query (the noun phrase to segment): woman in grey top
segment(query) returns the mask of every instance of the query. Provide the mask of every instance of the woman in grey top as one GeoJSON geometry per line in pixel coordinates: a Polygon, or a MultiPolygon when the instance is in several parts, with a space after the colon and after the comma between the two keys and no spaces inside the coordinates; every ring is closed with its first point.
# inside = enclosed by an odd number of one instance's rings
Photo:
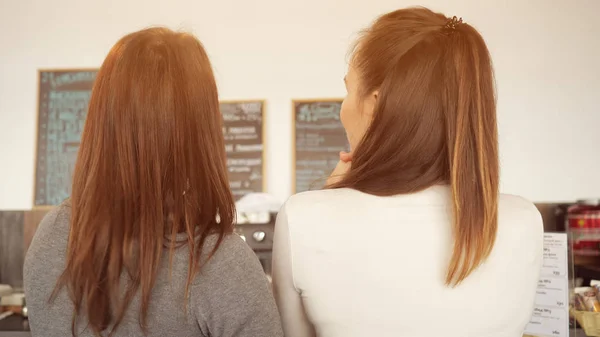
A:
{"type": "Polygon", "coordinates": [[[34,336],[200,336],[223,337],[283,336],[277,311],[267,280],[254,253],[233,231],[235,207],[228,183],[222,125],[216,85],[209,60],[200,42],[191,35],[162,28],[151,28],[127,35],[112,48],[97,75],[90,102],[74,174],[71,198],[48,214],[39,226],[25,261],[25,291],[29,309],[30,325],[34,336]]]}

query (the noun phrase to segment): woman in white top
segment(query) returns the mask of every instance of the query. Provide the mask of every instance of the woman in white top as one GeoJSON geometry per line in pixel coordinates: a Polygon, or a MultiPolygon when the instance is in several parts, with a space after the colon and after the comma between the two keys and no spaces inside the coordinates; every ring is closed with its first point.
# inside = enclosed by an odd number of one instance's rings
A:
{"type": "Polygon", "coordinates": [[[421,7],[395,11],[380,17],[361,37],[355,47],[346,78],[347,95],[342,106],[341,117],[353,152],[343,156],[324,190],[301,193],[290,198],[280,212],[276,226],[273,266],[273,281],[286,337],[380,337],[393,336],[520,337],[531,315],[542,258],[543,227],[541,217],[533,204],[519,197],[499,194],[499,167],[494,83],[490,55],[482,37],[474,28],[455,17],[450,19],[421,7]]]}

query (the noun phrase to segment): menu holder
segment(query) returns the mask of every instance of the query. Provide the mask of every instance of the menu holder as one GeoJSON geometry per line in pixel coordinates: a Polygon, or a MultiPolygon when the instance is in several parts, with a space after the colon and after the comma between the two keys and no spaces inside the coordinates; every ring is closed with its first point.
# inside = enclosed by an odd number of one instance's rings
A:
{"type": "Polygon", "coordinates": [[[220,101],[220,107],[224,123],[223,128],[227,157],[227,164],[230,186],[235,199],[238,200],[246,194],[266,191],[265,166],[265,144],[264,140],[265,130],[265,102],[261,100],[251,100],[247,101],[220,101]]]}
{"type": "Polygon", "coordinates": [[[311,99],[309,100],[293,100],[292,105],[293,114],[292,141],[293,165],[292,183],[293,193],[322,188],[325,184],[326,180],[338,163],[340,151],[349,151],[349,146],[346,134],[340,119],[340,113],[343,99],[311,99]]]}
{"type": "MultiPolygon", "coordinates": [[[[73,172],[93,86],[98,69],[58,69],[56,70],[40,70],[38,74],[38,100],[37,137],[34,184],[34,209],[47,209],[59,204],[70,196],[73,172]]],[[[232,191],[236,200],[247,193],[264,191],[266,187],[264,157],[264,101],[259,100],[229,101],[219,102],[224,122],[223,129],[226,145],[228,172],[232,191]]]]}
{"type": "Polygon", "coordinates": [[[34,184],[34,208],[47,208],[59,204],[69,196],[71,191],[71,182],[78,149],[93,85],[98,69],[53,69],[49,70],[38,70],[38,94],[37,135],[34,184]]]}

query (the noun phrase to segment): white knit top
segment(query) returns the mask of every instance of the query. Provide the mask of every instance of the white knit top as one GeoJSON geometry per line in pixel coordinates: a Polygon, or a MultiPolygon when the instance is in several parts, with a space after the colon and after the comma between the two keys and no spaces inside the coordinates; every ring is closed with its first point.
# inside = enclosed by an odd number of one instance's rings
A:
{"type": "Polygon", "coordinates": [[[391,336],[414,337],[520,337],[531,315],[543,252],[543,226],[540,214],[532,203],[516,196],[502,195],[499,200],[499,222],[496,242],[489,259],[457,287],[451,289],[443,284],[451,253],[452,245],[450,188],[437,186],[415,194],[386,197],[377,197],[349,189],[310,191],[293,196],[285,204],[277,219],[273,256],[273,282],[286,337],[384,337],[391,336]]]}

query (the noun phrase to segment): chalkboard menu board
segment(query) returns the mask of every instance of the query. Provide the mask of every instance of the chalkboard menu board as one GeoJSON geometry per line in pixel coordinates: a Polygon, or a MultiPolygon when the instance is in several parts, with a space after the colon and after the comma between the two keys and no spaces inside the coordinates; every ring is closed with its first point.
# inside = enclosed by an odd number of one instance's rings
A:
{"type": "MultiPolygon", "coordinates": [[[[34,207],[52,206],[57,205],[70,196],[72,177],[93,84],[98,70],[45,70],[39,72],[39,90],[37,148],[34,199],[34,207]]],[[[224,121],[223,131],[225,136],[227,159],[231,188],[236,200],[250,192],[262,192],[264,187],[263,134],[263,113],[264,103],[260,101],[249,101],[245,102],[220,102],[224,121]]]]}
{"type": "Polygon", "coordinates": [[[263,191],[265,187],[264,170],[264,134],[263,130],[264,110],[264,101],[241,101],[239,102],[221,102],[220,106],[224,122],[223,129],[226,147],[230,186],[236,201],[248,193],[263,191]]]}
{"type": "Polygon", "coordinates": [[[58,205],[70,195],[72,175],[85,119],[93,85],[97,72],[94,68],[85,70],[44,70],[39,72],[38,122],[36,168],[34,198],[34,206],[58,205]]]}
{"type": "Polygon", "coordinates": [[[341,99],[334,100],[306,100],[293,102],[294,140],[294,179],[293,184],[295,193],[310,190],[319,189],[323,187],[327,178],[332,172],[339,160],[339,151],[348,151],[349,147],[345,131],[340,121],[341,99]]]}

